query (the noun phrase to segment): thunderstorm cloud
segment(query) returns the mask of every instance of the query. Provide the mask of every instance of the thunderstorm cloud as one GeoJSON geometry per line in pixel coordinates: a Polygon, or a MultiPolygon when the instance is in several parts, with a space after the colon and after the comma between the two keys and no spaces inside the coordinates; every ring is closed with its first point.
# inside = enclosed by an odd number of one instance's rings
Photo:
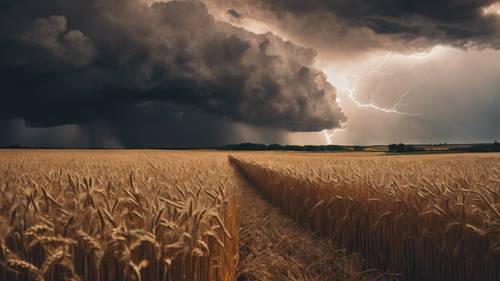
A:
{"type": "Polygon", "coordinates": [[[2,87],[2,101],[0,105],[0,120],[23,120],[27,127],[52,127],[76,124],[87,127],[97,123],[121,143],[137,145],[156,143],[146,138],[141,140],[133,136],[141,133],[141,127],[148,131],[155,131],[156,137],[173,145],[183,145],[192,132],[212,140],[207,143],[224,142],[225,131],[235,130],[233,123],[290,131],[314,131],[338,127],[346,118],[336,103],[335,88],[327,82],[325,74],[313,67],[316,51],[283,40],[270,33],[259,35],[214,19],[203,3],[192,1],[173,1],[148,4],[138,0],[44,1],[4,1],[1,11],[2,46],[0,72],[2,87]]]}
{"type": "Polygon", "coordinates": [[[500,2],[496,0],[387,0],[383,1],[351,0],[147,0],[5,0],[0,3],[0,145],[13,144],[52,146],[191,146],[246,142],[324,144],[323,130],[338,129],[334,137],[338,143],[443,142],[489,141],[500,138],[498,113],[500,70],[500,2]]]}
{"type": "Polygon", "coordinates": [[[347,54],[351,56],[374,50],[412,51],[431,47],[437,44],[444,44],[460,47],[466,47],[472,45],[496,48],[500,47],[500,30],[497,17],[484,15],[484,9],[492,5],[497,0],[445,0],[441,1],[429,0],[390,0],[384,1],[362,0],[349,1],[341,0],[290,0],[280,1],[258,0],[205,0],[216,11],[226,11],[230,14],[244,15],[249,19],[265,23],[275,30],[303,45],[311,46],[321,51],[325,57],[340,59],[347,54]]]}

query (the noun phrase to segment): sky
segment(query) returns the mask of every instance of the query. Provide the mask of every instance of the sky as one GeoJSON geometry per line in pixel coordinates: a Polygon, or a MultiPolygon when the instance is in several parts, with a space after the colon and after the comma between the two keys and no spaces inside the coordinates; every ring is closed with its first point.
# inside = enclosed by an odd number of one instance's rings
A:
{"type": "Polygon", "coordinates": [[[80,147],[147,147],[220,145],[243,142],[313,144],[461,143],[500,141],[500,2],[495,0],[379,0],[308,0],[187,0],[183,1],[151,0],[5,0],[0,3],[0,145],[16,144],[29,146],[80,147]]]}

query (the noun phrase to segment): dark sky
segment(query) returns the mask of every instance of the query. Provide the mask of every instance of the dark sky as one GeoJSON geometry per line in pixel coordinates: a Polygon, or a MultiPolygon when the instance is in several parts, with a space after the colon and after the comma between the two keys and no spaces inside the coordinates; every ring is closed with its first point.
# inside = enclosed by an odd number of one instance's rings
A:
{"type": "Polygon", "coordinates": [[[218,145],[237,142],[328,143],[387,143],[399,141],[418,142],[464,142],[500,139],[500,38],[500,5],[494,1],[458,0],[447,1],[291,0],[273,1],[255,0],[156,1],[138,0],[4,0],[0,5],[0,98],[0,145],[11,144],[54,146],[171,146],[218,145]]]}

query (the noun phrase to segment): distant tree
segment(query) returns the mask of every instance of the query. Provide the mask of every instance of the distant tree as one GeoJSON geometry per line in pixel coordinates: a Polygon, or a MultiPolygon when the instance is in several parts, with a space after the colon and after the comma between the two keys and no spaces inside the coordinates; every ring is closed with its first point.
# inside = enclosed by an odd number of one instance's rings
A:
{"type": "Polygon", "coordinates": [[[283,150],[283,146],[279,144],[272,144],[268,146],[267,149],[270,150],[283,150]]]}
{"type": "Polygon", "coordinates": [[[359,146],[353,146],[353,150],[356,151],[364,151],[365,149],[365,147],[361,146],[357,145],[359,146]]]}
{"type": "Polygon", "coordinates": [[[496,152],[500,152],[500,144],[499,142],[495,140],[493,144],[492,150],[496,152]]]}
{"type": "Polygon", "coordinates": [[[392,144],[388,146],[389,152],[398,153],[400,153],[413,152],[417,150],[412,146],[410,145],[406,145],[402,143],[398,143],[400,144],[392,144]]]}
{"type": "Polygon", "coordinates": [[[287,145],[273,144],[269,145],[250,143],[242,143],[240,144],[231,144],[218,148],[224,150],[239,150],[262,151],[266,150],[279,151],[279,150],[284,151],[307,151],[311,152],[332,151],[336,151],[347,150],[347,148],[342,146],[336,145],[307,145],[303,146],[295,145],[287,145]]]}
{"type": "Polygon", "coordinates": [[[263,144],[246,143],[243,143],[239,144],[226,145],[225,149],[236,150],[250,150],[254,151],[261,150],[266,150],[267,148],[267,146],[263,144]]]}
{"type": "Polygon", "coordinates": [[[389,152],[398,152],[398,145],[396,144],[390,144],[388,147],[389,152]]]}

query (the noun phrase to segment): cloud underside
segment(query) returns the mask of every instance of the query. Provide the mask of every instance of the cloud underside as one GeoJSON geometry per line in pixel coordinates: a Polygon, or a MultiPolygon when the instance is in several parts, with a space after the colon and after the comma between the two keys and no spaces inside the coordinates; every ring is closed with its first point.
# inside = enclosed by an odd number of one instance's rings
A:
{"type": "MultiPolygon", "coordinates": [[[[207,138],[224,141],[225,134],[219,130],[205,131],[203,123],[211,123],[208,127],[234,129],[235,124],[289,131],[316,131],[339,126],[347,119],[336,103],[335,88],[328,83],[324,74],[312,66],[316,55],[314,50],[298,46],[271,34],[258,35],[214,19],[203,3],[173,1],[148,5],[144,1],[132,0],[51,1],[18,0],[4,2],[0,11],[1,51],[0,79],[3,88],[0,106],[0,120],[23,120],[28,127],[51,127],[72,124],[83,126],[87,124],[106,123],[107,130],[122,142],[142,143],[125,132],[128,123],[130,129],[141,127],[147,129],[156,130],[177,128],[177,133],[170,130],[169,134],[184,134],[177,124],[189,116],[196,120],[184,121],[186,126],[195,126],[183,131],[204,131],[207,138]]],[[[181,144],[191,135],[187,132],[186,137],[171,137],[173,144],[181,144]]],[[[143,143],[150,143],[151,139],[144,139],[143,143]]]]}
{"type": "Polygon", "coordinates": [[[254,20],[266,24],[270,28],[303,45],[315,47],[325,57],[341,59],[347,55],[358,55],[375,50],[407,52],[424,49],[439,44],[461,47],[474,46],[500,48],[499,20],[495,15],[484,15],[484,8],[493,4],[497,0],[457,0],[435,1],[431,0],[413,1],[402,1],[396,0],[382,1],[360,0],[354,1],[332,0],[314,0],[308,1],[294,0],[278,1],[256,0],[205,0],[211,8],[221,14],[226,13],[229,21],[246,24],[254,20]]]}

